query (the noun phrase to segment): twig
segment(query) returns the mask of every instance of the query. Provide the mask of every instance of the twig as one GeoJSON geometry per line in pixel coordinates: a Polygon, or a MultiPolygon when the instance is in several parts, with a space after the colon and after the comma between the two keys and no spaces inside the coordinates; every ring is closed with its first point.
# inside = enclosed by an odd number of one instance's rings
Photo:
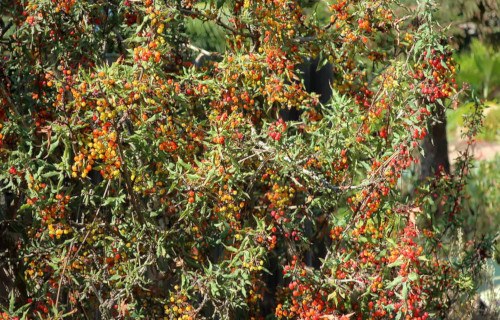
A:
{"type": "Polygon", "coordinates": [[[196,51],[208,56],[213,55],[219,55],[219,53],[215,52],[210,52],[206,50],[195,46],[191,44],[187,44],[186,47],[194,51],[196,51]]]}
{"type": "MultiPolygon", "coordinates": [[[[260,156],[260,155],[265,152],[256,152],[244,158],[239,160],[238,162],[239,164],[243,163],[247,160],[256,156],[260,156]]],[[[255,150],[258,151],[260,150],[255,150]]]]}
{"type": "Polygon", "coordinates": [[[204,294],[204,297],[199,307],[193,311],[194,315],[197,315],[201,310],[204,306],[208,300],[208,295],[206,294],[204,294]]]}
{"type": "MultiPolygon", "coordinates": [[[[56,297],[55,308],[57,309],[61,289],[65,271],[72,252],[73,246],[76,238],[74,238],[70,245],[70,248],[67,256],[65,257],[64,262],[63,269],[61,273],[56,297]]],[[[90,234],[91,230],[89,230],[85,236],[82,242],[82,246],[81,245],[77,251],[76,250],[75,256],[78,254],[88,236],[90,234]]],[[[104,197],[106,197],[111,181],[112,180],[109,180],[104,193],[104,197]]],[[[99,206],[94,217],[94,222],[97,217],[100,211],[101,207],[102,206],[99,206]]]]}
{"type": "Polygon", "coordinates": [[[372,76],[368,82],[368,86],[372,83],[374,79],[382,74],[384,70],[385,71],[390,65],[391,67],[391,64],[388,64],[386,65],[380,70],[374,74],[372,76]]]}
{"type": "Polygon", "coordinates": [[[302,43],[316,40],[318,38],[315,36],[309,36],[307,37],[300,37],[293,39],[296,41],[300,43],[302,43]]]}
{"type": "Polygon", "coordinates": [[[124,39],[120,32],[115,28],[117,27],[113,27],[112,30],[116,35],[118,40],[118,47],[121,53],[123,54],[125,51],[123,45],[124,39]]]}
{"type": "MultiPolygon", "coordinates": [[[[134,211],[136,212],[139,223],[143,224],[144,220],[142,215],[144,211],[144,206],[141,201],[136,195],[134,191],[132,186],[132,182],[130,178],[130,171],[124,161],[121,167],[123,174],[127,191],[133,206],[134,211]]],[[[120,142],[118,145],[118,149],[121,159],[126,159],[123,152],[120,142]]],[[[133,213],[132,215],[133,220],[135,220],[133,213]]]]}
{"type": "MultiPolygon", "coordinates": [[[[364,188],[365,187],[373,184],[377,182],[379,180],[369,181],[365,182],[361,184],[352,186],[337,186],[333,185],[326,180],[318,176],[312,172],[306,169],[301,168],[302,173],[310,177],[314,180],[322,183],[323,185],[332,190],[338,191],[342,191],[352,189],[364,188]]],[[[264,142],[260,141],[257,144],[262,148],[267,151],[269,152],[273,152],[275,150],[273,150],[267,145],[264,142]]],[[[293,160],[291,159],[287,156],[286,156],[282,159],[289,163],[293,163],[293,160]]]]}
{"type": "MultiPolygon", "coordinates": [[[[317,38],[317,36],[309,36],[307,37],[298,37],[294,39],[296,41],[300,43],[302,43],[316,40],[317,38]]],[[[335,19],[327,24],[323,29],[323,31],[326,31],[330,29],[336,22],[337,18],[335,16],[335,19]]]]}
{"type": "Polygon", "coordinates": [[[0,33],[0,37],[1,39],[10,28],[13,24],[13,20],[11,19],[2,29],[0,33]]]}
{"type": "Polygon", "coordinates": [[[348,282],[355,282],[363,286],[365,286],[365,284],[359,280],[355,279],[336,279],[332,281],[337,282],[341,282],[339,283],[348,282]]]}

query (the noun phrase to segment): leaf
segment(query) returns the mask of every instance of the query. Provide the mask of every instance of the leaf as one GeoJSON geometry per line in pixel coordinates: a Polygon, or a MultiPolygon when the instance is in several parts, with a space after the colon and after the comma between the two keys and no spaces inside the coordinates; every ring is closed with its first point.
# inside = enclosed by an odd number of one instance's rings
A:
{"type": "Polygon", "coordinates": [[[191,168],[191,165],[187,164],[189,163],[184,162],[182,158],[180,156],[177,160],[177,164],[178,163],[184,168],[188,170],[192,169],[191,168]]]}
{"type": "Polygon", "coordinates": [[[408,279],[412,281],[416,281],[418,278],[418,274],[416,273],[410,273],[408,277],[408,279]]]}
{"type": "Polygon", "coordinates": [[[393,239],[387,238],[386,241],[390,243],[392,246],[397,247],[397,245],[393,239]]]}
{"type": "Polygon", "coordinates": [[[316,72],[320,71],[326,64],[327,66],[328,60],[328,59],[324,57],[323,56],[320,52],[320,55],[318,63],[316,70],[316,72]]]}
{"type": "Polygon", "coordinates": [[[219,293],[217,286],[212,282],[210,282],[209,281],[210,291],[212,295],[212,296],[216,297],[220,294],[219,293]]]}
{"type": "Polygon", "coordinates": [[[60,191],[60,190],[64,181],[64,173],[65,172],[61,171],[58,178],[58,183],[56,189],[59,193],[60,191]]]}
{"type": "Polygon", "coordinates": [[[397,260],[392,263],[391,262],[388,266],[387,264],[387,267],[391,267],[398,266],[402,265],[403,263],[402,259],[400,259],[398,258],[397,260]]]}
{"type": "Polygon", "coordinates": [[[238,252],[238,249],[234,247],[230,246],[225,246],[226,249],[231,252],[238,252]]]}
{"type": "Polygon", "coordinates": [[[190,180],[195,181],[196,181],[200,179],[200,176],[196,174],[187,174],[187,176],[190,180]]]}
{"type": "Polygon", "coordinates": [[[168,192],[166,193],[171,193],[176,187],[178,183],[177,181],[173,181],[170,187],[169,188],[168,192]]]}
{"type": "Polygon", "coordinates": [[[53,153],[55,149],[59,146],[60,140],[61,139],[57,139],[54,143],[49,143],[49,147],[47,156],[44,158],[46,158],[51,154],[53,153]]]}
{"type": "Polygon", "coordinates": [[[114,275],[108,280],[112,281],[119,280],[121,277],[121,275],[117,274],[114,275]]]}
{"type": "Polygon", "coordinates": [[[337,296],[337,292],[335,291],[334,291],[328,295],[327,300],[327,301],[334,300],[334,301],[337,305],[338,301],[337,296]]]}
{"type": "Polygon", "coordinates": [[[418,260],[423,261],[430,261],[427,257],[423,256],[419,256],[418,259],[418,260]]]}
{"type": "Polygon", "coordinates": [[[125,198],[125,194],[122,195],[118,197],[108,197],[103,201],[102,206],[107,206],[113,203],[116,205],[117,204],[123,203],[125,198]]]}
{"type": "Polygon", "coordinates": [[[360,238],[359,236],[359,241],[360,243],[364,243],[368,242],[368,238],[363,236],[361,236],[360,238]]]}
{"type": "Polygon", "coordinates": [[[10,296],[9,299],[9,310],[11,311],[15,310],[15,296],[14,291],[11,291],[9,295],[10,296]]]}
{"type": "Polygon", "coordinates": [[[246,296],[246,290],[244,285],[242,285],[241,288],[242,293],[245,298],[246,296]]]}
{"type": "Polygon", "coordinates": [[[402,276],[398,276],[398,277],[394,279],[391,283],[388,284],[387,289],[390,289],[394,287],[403,281],[403,277],[402,276]]]}
{"type": "Polygon", "coordinates": [[[408,285],[405,283],[403,286],[402,294],[403,298],[403,300],[406,300],[408,291],[408,285]]]}
{"type": "Polygon", "coordinates": [[[56,171],[50,171],[48,172],[43,174],[42,177],[45,178],[49,178],[60,174],[60,172],[56,171]]]}
{"type": "Polygon", "coordinates": [[[181,212],[179,218],[179,220],[183,220],[189,215],[190,211],[189,210],[185,210],[181,212]]]}

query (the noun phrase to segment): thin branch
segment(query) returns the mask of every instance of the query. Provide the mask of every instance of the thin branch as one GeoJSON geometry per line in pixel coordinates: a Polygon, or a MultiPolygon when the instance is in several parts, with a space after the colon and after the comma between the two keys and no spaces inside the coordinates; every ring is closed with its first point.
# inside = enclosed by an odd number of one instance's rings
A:
{"type": "Polygon", "coordinates": [[[11,19],[2,29],[0,33],[0,37],[1,39],[10,28],[13,24],[13,20],[11,19]]]}
{"type": "Polygon", "coordinates": [[[123,54],[125,51],[123,45],[124,39],[120,32],[115,28],[117,27],[113,27],[112,30],[116,35],[118,40],[118,47],[121,53],[123,54]]]}
{"type": "MultiPolygon", "coordinates": [[[[363,188],[378,182],[378,180],[368,181],[358,185],[350,186],[335,186],[330,183],[325,179],[318,176],[313,172],[306,169],[301,168],[301,172],[318,182],[321,182],[323,186],[327,187],[329,189],[336,191],[343,191],[353,189],[363,188]]],[[[263,142],[260,141],[256,143],[263,149],[269,152],[277,152],[271,148],[263,142]]],[[[286,156],[282,159],[289,163],[293,163],[293,160],[286,156]]]]}
{"type": "Polygon", "coordinates": [[[206,50],[195,46],[191,44],[187,44],[186,46],[187,48],[197,52],[203,53],[201,54],[209,56],[212,55],[219,55],[219,53],[215,52],[210,52],[206,50]]]}
{"type": "Polygon", "coordinates": [[[346,282],[355,282],[361,285],[361,286],[365,286],[366,285],[362,282],[356,279],[336,279],[332,281],[337,282],[343,283],[346,282]]]}
{"type": "Polygon", "coordinates": [[[193,314],[196,316],[201,310],[205,305],[208,300],[208,295],[206,294],[204,294],[204,296],[203,300],[198,308],[193,311],[193,314]]]}
{"type": "MultiPolygon", "coordinates": [[[[316,40],[317,38],[317,36],[309,36],[307,37],[300,37],[294,38],[294,40],[300,43],[302,43],[316,40]]],[[[323,31],[326,31],[330,29],[336,22],[337,18],[335,16],[335,19],[326,25],[323,29],[323,31]]]]}
{"type": "Polygon", "coordinates": [[[296,41],[300,43],[303,43],[313,41],[317,39],[317,36],[309,36],[307,37],[298,37],[294,39],[296,41]]]}
{"type": "MultiPolygon", "coordinates": [[[[56,310],[58,305],[60,294],[60,293],[65,272],[73,250],[73,246],[76,239],[77,238],[73,238],[73,240],[70,245],[70,248],[67,254],[64,259],[64,263],[62,272],[61,273],[59,282],[58,287],[55,304],[55,306],[56,310]]],[[[81,245],[75,253],[74,256],[77,256],[82,247],[91,231],[90,228],[83,240],[81,245]]],[[[106,196],[108,192],[111,181],[112,180],[109,180],[105,189],[103,196],[106,197],[106,196]]],[[[103,206],[99,206],[94,217],[94,221],[92,223],[95,221],[102,207],[103,206]]]]}
{"type": "Polygon", "coordinates": [[[380,76],[389,66],[391,66],[390,62],[389,64],[386,64],[382,69],[377,72],[373,74],[372,75],[372,76],[368,82],[368,86],[370,86],[370,85],[376,77],[380,76]]]}
{"type": "Polygon", "coordinates": [[[395,25],[408,19],[413,17],[413,15],[407,15],[403,17],[399,19],[397,19],[394,23],[395,25]]]}

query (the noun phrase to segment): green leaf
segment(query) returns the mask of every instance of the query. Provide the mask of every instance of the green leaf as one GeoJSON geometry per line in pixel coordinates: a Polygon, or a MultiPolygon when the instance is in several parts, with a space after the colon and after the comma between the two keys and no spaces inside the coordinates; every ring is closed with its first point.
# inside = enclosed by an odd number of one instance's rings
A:
{"type": "Polygon", "coordinates": [[[180,156],[177,160],[177,163],[181,165],[184,168],[188,170],[190,170],[192,168],[191,165],[183,161],[183,160],[180,156]]]}
{"type": "Polygon", "coordinates": [[[242,293],[245,298],[246,296],[246,290],[244,285],[242,285],[241,288],[242,293]]]}
{"type": "Polygon", "coordinates": [[[399,266],[403,264],[403,260],[398,258],[397,260],[392,263],[391,262],[388,266],[387,264],[387,267],[392,267],[399,266]]]}
{"type": "Polygon", "coordinates": [[[393,239],[387,238],[386,241],[390,243],[393,247],[397,247],[397,245],[393,239]]]}
{"type": "Polygon", "coordinates": [[[217,297],[219,295],[219,291],[215,283],[211,282],[209,282],[210,291],[212,295],[212,296],[217,297]]]}
{"type": "Polygon", "coordinates": [[[423,261],[427,261],[425,262],[430,261],[427,257],[423,256],[419,256],[418,259],[418,260],[423,261]]]}
{"type": "Polygon", "coordinates": [[[391,282],[387,285],[387,289],[390,289],[394,287],[403,281],[403,277],[401,276],[399,276],[396,278],[391,282]]]}
{"type": "Polygon", "coordinates": [[[234,247],[230,246],[225,246],[226,249],[231,252],[238,252],[238,249],[234,247]]]}
{"type": "Polygon", "coordinates": [[[360,243],[364,243],[368,242],[368,238],[363,236],[361,236],[360,238],[359,236],[359,241],[360,243]]]}
{"type": "Polygon", "coordinates": [[[408,285],[405,283],[403,286],[402,294],[403,300],[406,300],[408,291],[408,285]]]}
{"type": "Polygon", "coordinates": [[[50,178],[57,175],[60,175],[60,172],[56,171],[50,171],[48,172],[43,174],[42,177],[45,178],[50,178]]]}
{"type": "Polygon", "coordinates": [[[14,291],[11,291],[9,294],[9,311],[14,311],[15,309],[15,296],[14,291]]]}
{"type": "Polygon", "coordinates": [[[121,279],[121,275],[117,274],[114,275],[108,280],[113,281],[121,279]]]}
{"type": "Polygon", "coordinates": [[[410,273],[408,277],[408,279],[412,281],[416,281],[418,278],[418,274],[416,273],[410,273]]]}

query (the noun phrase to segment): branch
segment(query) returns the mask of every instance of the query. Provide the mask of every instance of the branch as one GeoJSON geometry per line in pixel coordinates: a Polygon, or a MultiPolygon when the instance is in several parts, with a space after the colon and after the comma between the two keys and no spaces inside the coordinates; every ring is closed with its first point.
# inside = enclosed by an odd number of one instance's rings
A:
{"type": "Polygon", "coordinates": [[[190,44],[187,44],[186,47],[191,50],[199,52],[204,55],[210,56],[211,55],[219,55],[219,53],[215,52],[210,52],[201,48],[195,46],[190,44]]]}
{"type": "MultiPolygon", "coordinates": [[[[294,40],[300,43],[302,43],[316,40],[317,38],[317,36],[309,36],[307,37],[300,37],[294,38],[294,40]]],[[[335,19],[326,25],[323,29],[323,31],[326,31],[330,29],[336,22],[337,18],[335,16],[335,19]]]]}
{"type": "MultiPolygon", "coordinates": [[[[55,306],[56,310],[58,305],[61,289],[62,287],[62,283],[67,266],[69,261],[72,257],[73,248],[75,240],[75,238],[74,238],[70,245],[70,248],[67,254],[64,258],[64,263],[63,268],[61,273],[56,296],[55,306]]],[[[91,231],[90,229],[89,229],[84,238],[81,245],[80,246],[76,251],[73,257],[76,257],[81,249],[82,249],[83,245],[85,242],[91,231]]],[[[112,180],[108,180],[103,196],[106,197],[107,194],[112,180]]],[[[94,223],[102,207],[103,206],[99,206],[95,214],[94,219],[92,222],[92,224],[94,223]]]]}
{"type": "Polygon", "coordinates": [[[204,294],[204,297],[201,303],[198,308],[193,311],[193,313],[195,316],[198,315],[198,314],[205,305],[208,300],[208,295],[206,294],[204,294]]]}
{"type": "Polygon", "coordinates": [[[384,65],[382,69],[377,72],[373,74],[372,75],[372,76],[368,82],[368,86],[370,86],[373,81],[377,77],[381,75],[389,66],[391,66],[390,62],[389,64],[384,65]]]}
{"type": "MultiPolygon", "coordinates": [[[[336,191],[341,191],[353,189],[363,188],[378,182],[378,178],[377,180],[368,181],[358,185],[352,186],[335,186],[330,183],[329,182],[310,171],[301,167],[300,167],[302,172],[316,181],[321,182],[325,186],[330,189],[336,191]]],[[[258,141],[257,144],[264,150],[271,153],[277,152],[262,141],[258,141]]],[[[290,157],[286,156],[283,159],[289,163],[295,163],[290,157]]],[[[252,135],[256,136],[258,134],[253,126],[251,129],[252,135]]],[[[295,178],[291,177],[294,182],[299,182],[295,178]]],[[[302,184],[298,183],[299,187],[302,184]]]]}
{"type": "MultiPolygon", "coordinates": [[[[313,172],[308,170],[301,167],[301,172],[318,182],[321,182],[323,186],[327,187],[327,188],[338,192],[353,189],[363,188],[367,186],[371,185],[377,182],[379,180],[374,180],[365,182],[361,184],[352,186],[337,186],[333,185],[323,178],[319,177],[313,172]]],[[[269,152],[277,152],[271,148],[263,142],[260,141],[256,143],[263,149],[269,152]]],[[[289,163],[295,162],[286,155],[283,159],[289,163]]]]}
{"type": "Polygon", "coordinates": [[[4,86],[0,84],[0,96],[1,96],[7,101],[7,105],[11,105],[10,106],[12,110],[11,112],[18,118],[17,120],[22,122],[23,126],[28,127],[26,123],[25,119],[26,118],[21,116],[17,107],[14,103],[10,97],[8,92],[7,91],[4,87],[4,86]]]}
{"type": "Polygon", "coordinates": [[[112,30],[115,34],[117,37],[118,43],[118,47],[121,53],[123,54],[125,51],[123,45],[124,39],[120,32],[115,28],[117,27],[113,27],[112,30]]]}
{"type": "MultiPolygon", "coordinates": [[[[144,224],[144,220],[143,216],[144,210],[144,206],[141,201],[137,196],[133,189],[132,184],[130,177],[130,172],[124,160],[121,167],[123,175],[125,181],[126,189],[130,198],[134,210],[137,214],[137,216],[139,223],[144,224]]],[[[121,159],[126,159],[123,152],[121,144],[118,144],[118,149],[121,159]]],[[[134,215],[132,216],[135,221],[134,215]]]]}
{"type": "Polygon", "coordinates": [[[336,279],[331,281],[336,282],[342,283],[347,282],[355,282],[361,285],[361,286],[365,286],[366,285],[362,282],[356,279],[336,279]]]}
{"type": "Polygon", "coordinates": [[[13,24],[13,20],[12,19],[1,29],[0,33],[0,37],[1,39],[10,28],[13,24]]]}

